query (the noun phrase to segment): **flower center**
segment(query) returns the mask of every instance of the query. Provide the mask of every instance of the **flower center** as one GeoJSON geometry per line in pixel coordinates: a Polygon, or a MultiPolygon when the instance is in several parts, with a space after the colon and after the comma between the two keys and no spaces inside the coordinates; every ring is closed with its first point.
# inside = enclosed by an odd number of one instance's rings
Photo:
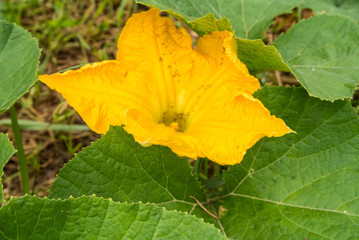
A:
{"type": "Polygon", "coordinates": [[[182,113],[168,112],[164,112],[160,121],[158,122],[172,128],[177,132],[184,132],[185,129],[187,124],[186,123],[189,114],[182,113]]]}

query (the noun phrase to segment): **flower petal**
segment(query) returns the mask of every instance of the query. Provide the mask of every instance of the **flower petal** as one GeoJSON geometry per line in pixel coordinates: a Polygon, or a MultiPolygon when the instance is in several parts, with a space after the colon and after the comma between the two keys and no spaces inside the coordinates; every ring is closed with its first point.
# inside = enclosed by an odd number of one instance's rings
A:
{"type": "Polygon", "coordinates": [[[135,72],[127,72],[118,61],[103,61],[103,62],[85,65],[78,70],[72,70],[59,74],[45,75],[39,76],[39,79],[46,84],[52,89],[58,91],[79,114],[91,129],[96,132],[102,134],[106,133],[110,125],[122,125],[125,121],[125,111],[132,108],[137,109],[141,109],[146,117],[151,118],[153,110],[144,97],[147,90],[140,84],[138,84],[142,76],[138,76],[135,72]]]}
{"type": "Polygon", "coordinates": [[[199,141],[202,154],[214,161],[220,164],[232,165],[241,162],[247,150],[251,147],[264,136],[271,137],[279,137],[291,131],[281,119],[271,116],[269,112],[260,101],[250,96],[241,95],[231,100],[214,98],[207,107],[199,109],[194,117],[193,122],[186,132],[187,135],[196,139],[199,141]]]}
{"type": "Polygon", "coordinates": [[[228,98],[232,99],[239,95],[250,95],[259,89],[260,85],[257,79],[249,74],[246,66],[237,58],[236,51],[236,43],[233,34],[227,31],[216,31],[199,39],[194,51],[195,55],[192,68],[190,74],[190,78],[181,78],[178,92],[182,94],[178,96],[184,104],[180,111],[193,114],[196,110],[206,106],[210,100],[214,95],[221,94],[223,98],[228,98]]]}
{"type": "Polygon", "coordinates": [[[172,128],[149,120],[145,117],[137,110],[132,109],[127,112],[126,117],[126,121],[125,126],[126,131],[133,133],[135,140],[144,146],[149,146],[153,144],[162,145],[169,147],[173,151],[180,156],[186,156],[191,158],[204,157],[199,151],[199,147],[197,139],[186,134],[179,132],[172,128]]]}
{"type": "Polygon", "coordinates": [[[206,157],[221,164],[234,164],[241,161],[247,149],[264,136],[280,136],[291,131],[283,121],[272,116],[259,100],[254,99],[252,95],[259,87],[259,81],[249,74],[247,68],[237,57],[236,41],[232,33],[226,31],[214,32],[199,39],[194,50],[190,35],[182,28],[177,28],[169,17],[159,17],[159,10],[153,9],[146,12],[133,15],[128,21],[119,38],[117,60],[86,65],[79,70],[48,76],[42,76],[38,78],[52,88],[60,92],[83,118],[90,128],[99,133],[105,133],[111,125],[126,125],[125,129],[139,142],[145,146],[156,144],[168,146],[178,155],[195,158],[206,157]]]}
{"type": "Polygon", "coordinates": [[[226,31],[215,31],[199,39],[195,48],[195,51],[206,57],[208,62],[210,58],[216,61],[216,68],[213,68],[211,72],[210,71],[210,76],[213,76],[213,72],[224,71],[224,76],[221,72],[220,78],[216,78],[215,81],[218,82],[228,81],[231,80],[235,82],[242,87],[236,91],[232,91],[237,95],[243,93],[252,95],[260,86],[258,81],[256,78],[249,74],[248,70],[245,64],[240,61],[237,56],[237,44],[233,33],[226,31]],[[232,71],[235,74],[231,75],[232,71]]]}
{"type": "Polygon", "coordinates": [[[173,21],[167,17],[160,17],[158,9],[151,9],[148,11],[133,15],[127,22],[125,27],[121,33],[118,42],[117,60],[123,62],[130,71],[146,72],[145,78],[147,87],[151,92],[148,100],[157,106],[157,117],[160,119],[162,113],[177,105],[178,87],[179,79],[189,77],[189,72],[192,67],[193,57],[192,40],[190,36],[184,28],[176,28],[173,21]]]}
{"type": "Polygon", "coordinates": [[[203,87],[197,86],[198,92],[193,91],[188,95],[197,96],[187,99],[187,111],[190,111],[190,116],[187,123],[186,135],[192,137],[198,141],[200,155],[203,155],[220,164],[235,164],[240,162],[248,149],[254,145],[259,139],[265,136],[281,136],[291,131],[282,120],[271,116],[269,112],[260,101],[253,98],[252,94],[259,89],[259,83],[257,79],[249,74],[246,66],[237,58],[236,51],[236,43],[232,33],[225,31],[214,32],[201,38],[196,45],[195,50],[198,54],[193,71],[192,82],[196,83],[199,78],[203,81],[197,83],[205,85],[203,87]]]}

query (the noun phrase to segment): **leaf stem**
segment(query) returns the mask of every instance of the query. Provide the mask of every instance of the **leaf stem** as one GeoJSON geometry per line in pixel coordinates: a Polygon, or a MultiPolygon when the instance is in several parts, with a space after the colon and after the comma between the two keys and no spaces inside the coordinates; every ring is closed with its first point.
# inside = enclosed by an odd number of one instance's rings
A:
{"type": "Polygon", "coordinates": [[[208,160],[209,159],[205,158],[204,162],[203,166],[204,164],[204,174],[208,179],[208,160]]]}
{"type": "Polygon", "coordinates": [[[17,151],[17,152],[19,163],[21,180],[23,193],[25,194],[29,194],[30,190],[29,183],[29,175],[27,165],[27,160],[24,152],[21,135],[19,126],[17,118],[16,111],[14,105],[9,109],[11,119],[13,132],[14,134],[17,151]]]}
{"type": "Polygon", "coordinates": [[[221,223],[218,215],[217,214],[216,209],[212,201],[210,203],[212,207],[214,214],[218,224],[219,225],[222,232],[225,237],[227,237],[227,236],[221,223]]]}
{"type": "MultiPolygon", "coordinates": [[[[18,122],[20,129],[27,130],[38,130],[42,131],[42,130],[63,131],[85,131],[90,130],[87,125],[83,124],[72,124],[68,125],[60,124],[52,124],[48,122],[39,122],[30,120],[18,119],[18,122]]],[[[3,119],[1,120],[0,121],[0,125],[11,126],[12,126],[12,122],[11,119],[3,119]]]]}
{"type": "Polygon", "coordinates": [[[197,158],[197,161],[196,159],[192,170],[192,174],[195,174],[200,172],[202,165],[204,159],[202,158],[197,158]]]}
{"type": "Polygon", "coordinates": [[[79,68],[85,65],[85,63],[84,63],[82,64],[81,64],[74,66],[61,70],[55,73],[62,73],[66,71],[79,68]]]}
{"type": "Polygon", "coordinates": [[[191,196],[189,197],[193,199],[194,199],[199,206],[207,213],[214,218],[217,219],[217,216],[208,211],[195,197],[191,196]]]}

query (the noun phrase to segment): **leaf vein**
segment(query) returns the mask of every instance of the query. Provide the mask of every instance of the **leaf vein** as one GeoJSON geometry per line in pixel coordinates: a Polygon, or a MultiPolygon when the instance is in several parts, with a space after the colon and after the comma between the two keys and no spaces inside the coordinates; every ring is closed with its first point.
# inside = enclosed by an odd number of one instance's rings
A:
{"type": "Polygon", "coordinates": [[[164,187],[155,180],[143,167],[137,155],[129,145],[126,141],[122,135],[121,136],[121,137],[125,145],[128,149],[135,157],[136,160],[141,167],[141,168],[146,175],[155,183],[161,188],[165,190],[170,196],[171,197],[175,200],[175,197],[170,193],[168,189],[164,187]]]}
{"type": "Polygon", "coordinates": [[[279,206],[278,205],[278,210],[279,212],[283,217],[285,219],[289,222],[296,226],[297,227],[298,227],[309,232],[313,233],[317,235],[325,238],[328,239],[334,240],[333,238],[329,238],[329,237],[316,232],[311,229],[308,228],[295,222],[286,216],[285,215],[281,210],[279,206]]]}

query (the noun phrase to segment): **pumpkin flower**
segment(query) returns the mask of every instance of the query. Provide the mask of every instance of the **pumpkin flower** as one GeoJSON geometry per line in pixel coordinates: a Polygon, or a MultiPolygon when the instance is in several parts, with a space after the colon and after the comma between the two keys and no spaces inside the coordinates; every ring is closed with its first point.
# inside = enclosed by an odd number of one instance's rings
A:
{"type": "Polygon", "coordinates": [[[281,136],[291,131],[282,120],[272,116],[259,100],[255,99],[252,95],[260,86],[258,80],[249,74],[247,67],[237,58],[236,42],[232,32],[226,31],[217,31],[200,38],[193,49],[191,37],[184,28],[177,28],[169,17],[160,17],[158,9],[150,9],[149,11],[135,14],[129,19],[119,38],[116,60],[109,60],[86,65],[77,70],[71,70],[64,73],[39,76],[39,79],[53,89],[59,92],[78,113],[93,131],[102,134],[106,133],[111,125],[125,125],[125,130],[134,136],[135,140],[144,146],[155,144],[168,146],[178,155],[192,158],[205,157],[220,164],[235,164],[240,162],[248,149],[264,136],[273,137],[281,136]]]}

